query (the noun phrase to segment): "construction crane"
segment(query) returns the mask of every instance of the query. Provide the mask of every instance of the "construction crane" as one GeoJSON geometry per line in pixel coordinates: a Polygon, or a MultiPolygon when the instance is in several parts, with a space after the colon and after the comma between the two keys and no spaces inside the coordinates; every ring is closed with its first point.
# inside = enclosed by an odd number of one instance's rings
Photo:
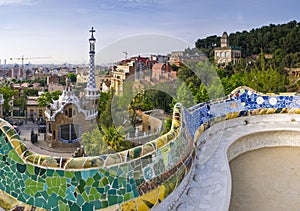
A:
{"type": "Polygon", "coordinates": [[[15,58],[10,58],[10,60],[21,60],[22,62],[22,66],[21,71],[18,72],[18,78],[20,79],[23,74],[24,77],[24,60],[28,60],[41,59],[48,59],[52,57],[27,57],[21,56],[23,57],[15,58]]]}
{"type": "Polygon", "coordinates": [[[128,52],[126,51],[121,52],[125,54],[125,60],[127,60],[127,58],[128,52]]]}

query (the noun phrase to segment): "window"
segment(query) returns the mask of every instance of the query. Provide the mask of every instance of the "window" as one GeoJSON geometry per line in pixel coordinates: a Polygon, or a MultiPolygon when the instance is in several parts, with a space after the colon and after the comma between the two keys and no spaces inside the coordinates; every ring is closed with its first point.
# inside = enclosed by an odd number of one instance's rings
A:
{"type": "Polygon", "coordinates": [[[65,112],[65,116],[68,116],[68,112],[66,108],[65,112]]]}
{"type": "Polygon", "coordinates": [[[67,143],[71,143],[78,142],[80,139],[80,134],[79,125],[69,124],[64,125],[60,126],[60,141],[67,143]]]}
{"type": "Polygon", "coordinates": [[[42,109],[39,109],[39,117],[42,117],[42,109]]]}
{"type": "Polygon", "coordinates": [[[72,108],[69,108],[69,113],[68,111],[69,117],[70,118],[72,118],[72,108]]]}

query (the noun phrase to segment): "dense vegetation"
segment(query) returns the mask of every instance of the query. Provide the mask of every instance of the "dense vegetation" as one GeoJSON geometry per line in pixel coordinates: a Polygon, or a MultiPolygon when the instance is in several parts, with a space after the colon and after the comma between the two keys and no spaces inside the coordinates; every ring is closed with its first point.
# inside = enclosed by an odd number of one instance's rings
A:
{"type": "MultiPolygon", "coordinates": [[[[247,31],[245,30],[241,32],[229,33],[229,42],[231,46],[237,46],[241,47],[242,51],[242,57],[247,58],[253,55],[258,55],[262,51],[267,54],[274,54],[277,50],[277,54],[279,53],[283,55],[283,61],[284,66],[289,67],[295,67],[300,65],[300,23],[294,20],[289,22],[285,24],[277,24],[279,25],[272,24],[258,28],[247,31]]],[[[215,47],[220,46],[221,37],[216,35],[212,35],[203,39],[198,39],[195,44],[197,48],[201,50],[204,53],[212,60],[214,55],[213,50],[215,47]]]]}

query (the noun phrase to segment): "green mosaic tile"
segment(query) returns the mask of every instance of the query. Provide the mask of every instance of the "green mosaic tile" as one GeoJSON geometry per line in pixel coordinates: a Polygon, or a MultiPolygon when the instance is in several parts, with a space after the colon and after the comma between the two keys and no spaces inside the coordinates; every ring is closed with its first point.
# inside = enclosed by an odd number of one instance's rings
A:
{"type": "Polygon", "coordinates": [[[46,177],[52,177],[54,173],[54,170],[50,169],[47,169],[46,175],[48,176],[46,177]]]}
{"type": "Polygon", "coordinates": [[[123,196],[117,196],[117,203],[121,203],[125,200],[123,200],[123,196]]]}
{"type": "Polygon", "coordinates": [[[129,184],[127,184],[126,188],[126,192],[131,192],[132,190],[131,185],[129,184]]]}
{"type": "Polygon", "coordinates": [[[112,188],[114,188],[118,189],[119,187],[118,183],[118,179],[117,178],[115,179],[114,180],[112,184],[112,188]]]}
{"type": "Polygon", "coordinates": [[[106,191],[104,191],[105,193],[109,191],[108,190],[111,188],[108,184],[107,187],[106,185],[104,190],[106,191]]]}
{"type": "Polygon", "coordinates": [[[80,206],[82,206],[85,201],[84,200],[83,196],[80,194],[78,194],[77,199],[77,204],[80,206]]]}
{"type": "Polygon", "coordinates": [[[96,188],[98,192],[100,192],[102,195],[104,192],[104,188],[96,188]]]}
{"type": "Polygon", "coordinates": [[[28,199],[26,203],[32,205],[34,204],[34,198],[30,198],[29,201],[28,199]]]}
{"type": "Polygon", "coordinates": [[[27,164],[27,171],[29,175],[33,175],[34,173],[34,166],[27,164]]]}
{"type": "Polygon", "coordinates": [[[95,199],[94,195],[89,195],[88,198],[89,198],[89,202],[94,201],[96,198],[95,199]]]}
{"type": "Polygon", "coordinates": [[[108,189],[108,194],[113,195],[117,194],[116,193],[116,190],[114,189],[110,189],[109,191],[108,189]]]}
{"type": "Polygon", "coordinates": [[[102,204],[101,208],[105,208],[108,207],[108,201],[102,201],[101,206],[102,204]]]}
{"type": "Polygon", "coordinates": [[[54,177],[52,178],[47,178],[46,181],[47,186],[48,186],[47,192],[50,196],[53,193],[58,193],[60,196],[65,197],[66,193],[66,178],[54,177]]]}
{"type": "Polygon", "coordinates": [[[93,177],[94,181],[97,181],[101,179],[101,177],[97,172],[93,177]]]}
{"type": "Polygon", "coordinates": [[[107,184],[109,183],[107,177],[104,177],[100,182],[102,185],[103,186],[109,185],[107,184]]]}
{"type": "Polygon", "coordinates": [[[93,181],[92,187],[98,187],[99,185],[99,181],[95,181],[94,183],[93,181]]]}
{"type": "Polygon", "coordinates": [[[82,196],[86,202],[89,202],[89,198],[86,192],[83,192],[82,196]]]}
{"type": "Polygon", "coordinates": [[[21,159],[17,153],[13,150],[9,152],[8,157],[10,158],[15,162],[22,164],[24,164],[23,160],[21,159]]]}
{"type": "Polygon", "coordinates": [[[90,193],[90,191],[91,187],[85,187],[85,193],[89,195],[90,193]]]}
{"type": "Polygon", "coordinates": [[[48,209],[51,207],[46,207],[45,204],[46,206],[46,201],[42,198],[35,198],[34,202],[35,200],[35,206],[40,207],[45,207],[43,208],[48,209]]]}
{"type": "Polygon", "coordinates": [[[70,209],[68,205],[60,201],[59,202],[59,210],[62,211],[70,211],[70,209]]]}
{"type": "Polygon", "coordinates": [[[132,192],[128,193],[127,192],[124,196],[124,201],[127,201],[133,198],[134,196],[132,192]]]}
{"type": "Polygon", "coordinates": [[[113,184],[112,183],[114,180],[115,176],[113,176],[109,175],[108,178],[109,184],[113,184]]]}
{"type": "Polygon", "coordinates": [[[118,195],[124,195],[126,191],[125,189],[120,189],[117,191],[118,195]]]}
{"type": "Polygon", "coordinates": [[[89,211],[94,210],[94,206],[91,204],[86,203],[86,205],[85,203],[82,207],[82,211],[89,211]]]}
{"type": "Polygon", "coordinates": [[[74,172],[69,171],[65,171],[65,177],[69,178],[73,178],[74,174],[74,172]]]}
{"type": "Polygon", "coordinates": [[[113,205],[117,203],[117,197],[114,195],[108,195],[108,202],[109,206],[113,205]]]}
{"type": "Polygon", "coordinates": [[[86,186],[92,186],[93,182],[94,182],[93,178],[88,178],[86,182],[86,186]]]}
{"type": "Polygon", "coordinates": [[[64,177],[65,176],[65,172],[62,170],[56,170],[57,175],[61,177],[64,177]]]}
{"type": "Polygon", "coordinates": [[[82,194],[84,191],[86,183],[85,181],[81,179],[79,182],[79,185],[77,187],[80,193],[82,194]]]}
{"type": "Polygon", "coordinates": [[[76,179],[79,181],[81,178],[81,172],[77,171],[76,170],[75,175],[76,179]]]}
{"type": "Polygon", "coordinates": [[[99,201],[94,201],[90,203],[93,204],[95,208],[96,209],[100,209],[101,207],[101,202],[99,201]]]}
{"type": "Polygon", "coordinates": [[[53,208],[56,207],[58,203],[58,201],[55,195],[56,194],[52,194],[48,199],[48,203],[52,209],[53,208]]]}
{"type": "Polygon", "coordinates": [[[105,194],[101,194],[100,198],[101,200],[102,201],[107,200],[107,195],[105,194]]]}
{"type": "Polygon", "coordinates": [[[100,193],[96,193],[95,195],[94,193],[94,197],[97,201],[98,200],[101,198],[101,194],[100,193]]]}
{"type": "Polygon", "coordinates": [[[43,183],[39,183],[29,178],[25,181],[25,185],[26,187],[24,191],[26,193],[29,195],[33,196],[38,192],[43,190],[44,183],[43,185],[43,183]]]}
{"type": "Polygon", "coordinates": [[[16,192],[12,191],[11,194],[13,197],[18,198],[18,194],[16,192]]]}

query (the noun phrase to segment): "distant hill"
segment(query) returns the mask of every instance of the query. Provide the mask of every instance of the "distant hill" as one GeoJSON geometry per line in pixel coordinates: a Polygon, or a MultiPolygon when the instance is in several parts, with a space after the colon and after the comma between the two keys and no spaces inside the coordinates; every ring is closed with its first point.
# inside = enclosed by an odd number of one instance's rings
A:
{"type": "MultiPolygon", "coordinates": [[[[287,66],[293,66],[292,61],[288,64],[288,58],[298,57],[300,50],[300,23],[294,20],[284,24],[277,24],[279,25],[272,24],[258,28],[247,31],[237,32],[229,34],[229,42],[231,46],[238,46],[242,48],[242,56],[246,57],[259,54],[262,48],[264,53],[269,54],[273,54],[276,50],[281,52],[287,59],[287,66]]],[[[221,36],[214,35],[202,39],[198,39],[195,44],[197,48],[207,55],[209,58],[213,58],[213,50],[215,46],[220,46],[220,42],[221,36]]]]}

